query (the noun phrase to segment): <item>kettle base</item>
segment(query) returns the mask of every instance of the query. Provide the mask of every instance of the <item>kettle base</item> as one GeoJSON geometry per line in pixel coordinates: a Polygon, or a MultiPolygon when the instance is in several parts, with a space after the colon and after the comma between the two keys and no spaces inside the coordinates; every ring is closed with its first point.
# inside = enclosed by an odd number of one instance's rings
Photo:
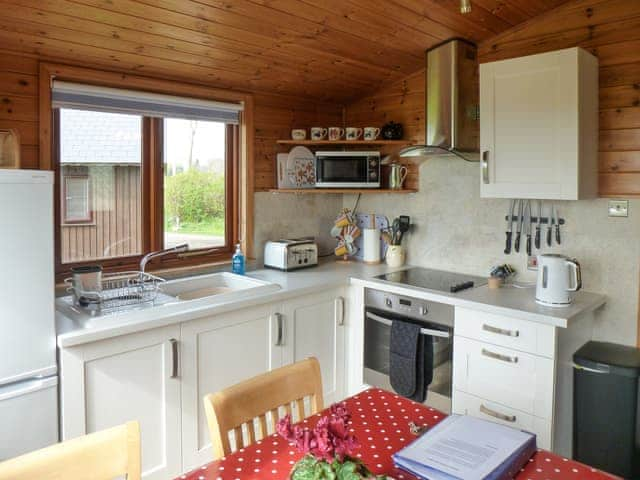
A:
{"type": "Polygon", "coordinates": [[[560,303],[546,302],[542,300],[536,298],[535,301],[540,305],[548,307],[559,308],[565,308],[570,306],[574,302],[570,301],[566,303],[560,303]]]}

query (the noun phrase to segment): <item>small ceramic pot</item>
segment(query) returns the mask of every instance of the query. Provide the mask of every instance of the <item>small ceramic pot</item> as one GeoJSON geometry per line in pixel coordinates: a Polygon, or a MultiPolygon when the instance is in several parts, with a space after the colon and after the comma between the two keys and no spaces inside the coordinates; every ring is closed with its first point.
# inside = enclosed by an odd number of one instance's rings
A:
{"type": "Polygon", "coordinates": [[[402,245],[389,245],[386,252],[385,260],[388,266],[393,267],[400,267],[404,265],[405,261],[405,251],[402,245]]]}

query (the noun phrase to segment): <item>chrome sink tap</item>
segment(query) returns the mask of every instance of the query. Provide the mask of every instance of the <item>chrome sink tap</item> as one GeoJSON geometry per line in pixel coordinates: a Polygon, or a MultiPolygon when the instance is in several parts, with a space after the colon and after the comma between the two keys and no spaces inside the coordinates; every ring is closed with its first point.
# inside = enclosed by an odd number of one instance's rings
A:
{"type": "Polygon", "coordinates": [[[173,253],[180,253],[188,251],[189,247],[190,246],[186,243],[170,248],[158,251],[148,253],[141,259],[139,268],[140,274],[140,282],[144,283],[145,270],[147,263],[153,259],[173,253]]]}

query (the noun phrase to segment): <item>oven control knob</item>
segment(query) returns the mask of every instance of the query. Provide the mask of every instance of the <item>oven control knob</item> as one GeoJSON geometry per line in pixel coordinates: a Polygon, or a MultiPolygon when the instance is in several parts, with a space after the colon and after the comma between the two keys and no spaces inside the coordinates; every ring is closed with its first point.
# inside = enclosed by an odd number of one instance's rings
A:
{"type": "Polygon", "coordinates": [[[386,298],[385,301],[386,306],[390,308],[392,307],[392,300],[388,298],[386,298]]]}
{"type": "Polygon", "coordinates": [[[420,306],[419,309],[419,314],[423,316],[428,314],[428,310],[426,306],[420,306]]]}

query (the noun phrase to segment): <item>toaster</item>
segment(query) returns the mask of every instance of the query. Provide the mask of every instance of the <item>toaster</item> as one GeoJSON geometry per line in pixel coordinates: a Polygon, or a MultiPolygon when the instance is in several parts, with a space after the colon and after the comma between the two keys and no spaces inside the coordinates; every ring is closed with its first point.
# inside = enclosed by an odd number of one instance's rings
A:
{"type": "Polygon", "coordinates": [[[264,267],[287,271],[316,266],[318,263],[318,249],[317,245],[313,239],[303,239],[283,239],[275,241],[269,241],[265,244],[264,257],[264,267]]]}

